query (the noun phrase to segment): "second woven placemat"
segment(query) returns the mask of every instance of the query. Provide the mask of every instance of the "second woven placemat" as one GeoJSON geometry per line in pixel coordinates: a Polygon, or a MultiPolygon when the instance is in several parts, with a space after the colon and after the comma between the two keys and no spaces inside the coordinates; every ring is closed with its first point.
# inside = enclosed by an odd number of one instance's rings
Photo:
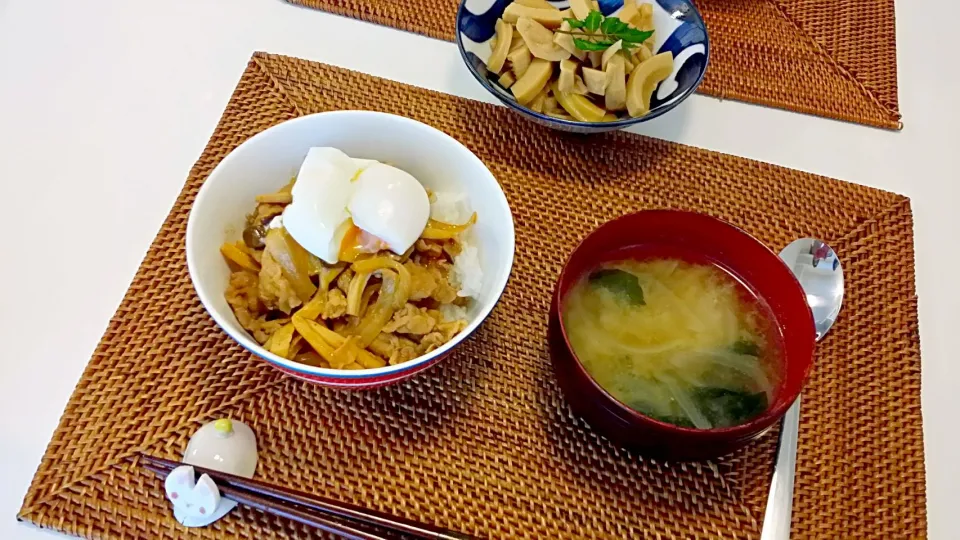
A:
{"type": "MultiPolygon", "coordinates": [[[[901,127],[898,100],[894,0],[851,0],[827,3],[816,0],[700,0],[695,2],[708,27],[711,51],[710,65],[698,92],[717,97],[732,99],[879,127],[897,129],[901,127]]],[[[286,0],[293,3],[450,41],[454,40],[457,0],[286,0]]],[[[611,0],[605,4],[622,5],[622,1],[611,0]]],[[[553,2],[561,7],[565,2],[553,2]]]]}
{"type": "Polygon", "coordinates": [[[203,538],[306,538],[316,532],[243,508],[207,529],[185,530],[172,518],[159,481],[129,461],[138,451],[178,459],[191,433],[205,421],[229,415],[254,427],[262,454],[256,477],[487,538],[756,538],[759,534],[776,440],[775,432],[736,454],[711,462],[679,464],[649,460],[611,445],[571,414],[554,381],[545,340],[549,295],[563,261],[580,238],[602,222],[631,211],[664,206],[701,211],[738,224],[774,248],[805,235],[827,240],[842,256],[849,291],[840,320],[818,350],[817,364],[803,402],[793,529],[796,538],[919,537],[926,532],[916,306],[913,276],[912,224],[908,199],[894,194],[730,156],[622,133],[588,137],[572,136],[536,126],[504,108],[445,95],[307,61],[258,53],[251,61],[203,155],[199,159],[80,380],[28,491],[18,517],[41,526],[87,537],[203,538]],[[481,158],[501,182],[515,217],[517,244],[513,276],[499,304],[479,331],[437,367],[404,384],[357,394],[326,389],[281,375],[228,338],[204,311],[191,285],[184,260],[184,230],[197,189],[220,160],[247,138],[277,123],[308,113],[353,107],[410,116],[453,135],[481,158]]]}

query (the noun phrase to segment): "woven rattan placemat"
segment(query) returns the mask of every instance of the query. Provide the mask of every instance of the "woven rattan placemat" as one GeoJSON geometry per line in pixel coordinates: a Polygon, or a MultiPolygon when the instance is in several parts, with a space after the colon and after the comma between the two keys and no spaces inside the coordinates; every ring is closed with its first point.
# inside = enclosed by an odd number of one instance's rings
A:
{"type": "MultiPolygon", "coordinates": [[[[894,0],[854,0],[827,3],[817,0],[701,0],[695,2],[708,27],[711,51],[710,63],[699,92],[720,98],[732,99],[890,129],[901,129],[898,101],[894,0]]],[[[286,0],[293,3],[450,41],[454,40],[456,12],[460,0],[286,0]]]]}
{"type": "MultiPolygon", "coordinates": [[[[256,429],[262,454],[256,477],[492,538],[610,537],[758,537],[777,434],[716,462],[677,464],[652,461],[612,446],[571,415],[553,379],[545,341],[549,295],[562,263],[577,241],[602,222],[633,210],[668,207],[698,210],[734,222],[775,248],[803,235],[823,238],[842,255],[849,291],[838,324],[822,344],[803,405],[793,527],[797,537],[917,537],[926,533],[920,394],[920,371],[909,200],[894,194],[717,153],[623,133],[587,137],[567,135],[536,126],[508,110],[302,60],[258,53],[250,62],[214,134],[147,255],[72,396],[25,499],[19,517],[36,524],[83,536],[178,538],[188,534],[171,516],[159,481],[127,461],[137,450],[178,459],[191,433],[204,422],[224,415],[242,419],[256,429]],[[479,156],[501,182],[515,216],[517,239],[514,273],[503,297],[483,328],[439,366],[402,385],[358,394],[321,388],[281,375],[233,343],[206,314],[190,283],[184,259],[184,229],[191,204],[203,180],[227,153],[258,131],[303,114],[354,107],[407,115],[453,135],[479,156]]],[[[209,529],[189,531],[203,537],[303,537],[309,531],[251,510],[238,510],[209,529]]]]}

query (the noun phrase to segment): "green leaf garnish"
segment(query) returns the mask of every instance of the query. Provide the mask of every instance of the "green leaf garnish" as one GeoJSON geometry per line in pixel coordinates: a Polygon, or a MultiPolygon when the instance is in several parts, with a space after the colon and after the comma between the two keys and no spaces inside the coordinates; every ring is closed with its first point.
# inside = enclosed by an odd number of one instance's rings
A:
{"type": "Polygon", "coordinates": [[[618,18],[614,17],[605,17],[600,26],[601,31],[606,34],[615,34],[623,31],[629,28],[627,24],[618,18]]]}
{"type": "Polygon", "coordinates": [[[597,31],[600,28],[603,21],[604,17],[600,11],[592,10],[583,20],[585,28],[590,31],[593,32],[597,31]]]}
{"type": "Polygon", "coordinates": [[[617,33],[617,36],[626,43],[629,43],[633,45],[637,45],[641,44],[651,37],[655,32],[651,30],[646,31],[628,27],[627,27],[617,33]]]}
{"type": "Polygon", "coordinates": [[[574,44],[578,49],[586,51],[602,51],[621,40],[623,49],[628,50],[634,49],[652,36],[654,32],[640,30],[632,27],[617,17],[604,17],[600,11],[592,10],[582,21],[571,17],[563,20],[569,24],[571,30],[556,30],[557,33],[574,35],[574,44]],[[588,32],[573,32],[573,30],[579,30],[588,32]]]}
{"type": "Polygon", "coordinates": [[[584,51],[603,51],[613,44],[613,42],[607,41],[595,41],[579,38],[574,38],[573,41],[577,48],[584,51]]]}
{"type": "Polygon", "coordinates": [[[740,340],[731,345],[731,350],[735,353],[743,355],[747,355],[756,357],[760,357],[760,349],[757,343],[745,340],[740,340]]]}
{"type": "Polygon", "coordinates": [[[626,300],[631,304],[641,306],[645,304],[643,291],[636,276],[628,272],[617,269],[603,269],[592,273],[588,279],[589,283],[594,286],[605,288],[619,297],[626,300]]]}

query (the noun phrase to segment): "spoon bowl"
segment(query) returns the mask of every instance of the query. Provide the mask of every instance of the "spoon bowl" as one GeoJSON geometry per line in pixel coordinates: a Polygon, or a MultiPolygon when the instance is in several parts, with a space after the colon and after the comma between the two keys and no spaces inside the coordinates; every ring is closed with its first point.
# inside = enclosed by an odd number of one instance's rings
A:
{"type": "Polygon", "coordinates": [[[797,239],[781,250],[780,256],[795,275],[804,291],[813,316],[818,342],[834,324],[841,308],[844,292],[844,278],[841,263],[832,248],[822,241],[812,238],[797,239]]]}

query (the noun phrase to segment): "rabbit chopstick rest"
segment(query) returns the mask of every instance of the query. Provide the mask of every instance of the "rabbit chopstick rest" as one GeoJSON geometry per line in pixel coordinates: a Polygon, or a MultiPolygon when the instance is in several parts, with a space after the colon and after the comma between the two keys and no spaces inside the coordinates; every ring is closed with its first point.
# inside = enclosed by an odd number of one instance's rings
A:
{"type": "Polygon", "coordinates": [[[196,481],[193,466],[180,466],[169,473],[164,484],[167,497],[173,502],[175,517],[183,524],[189,526],[203,526],[217,519],[227,512],[220,506],[221,500],[218,488],[212,479],[208,475],[204,474],[196,481]]]}
{"type": "Polygon", "coordinates": [[[172,470],[165,480],[165,491],[168,499],[173,503],[174,515],[181,524],[190,527],[203,527],[219,519],[236,506],[235,502],[221,497],[215,482],[206,474],[195,480],[194,465],[247,478],[253,477],[257,461],[257,451],[256,438],[251,428],[242,422],[233,422],[228,419],[221,419],[204,425],[191,437],[182,461],[187,464],[172,470]]]}

